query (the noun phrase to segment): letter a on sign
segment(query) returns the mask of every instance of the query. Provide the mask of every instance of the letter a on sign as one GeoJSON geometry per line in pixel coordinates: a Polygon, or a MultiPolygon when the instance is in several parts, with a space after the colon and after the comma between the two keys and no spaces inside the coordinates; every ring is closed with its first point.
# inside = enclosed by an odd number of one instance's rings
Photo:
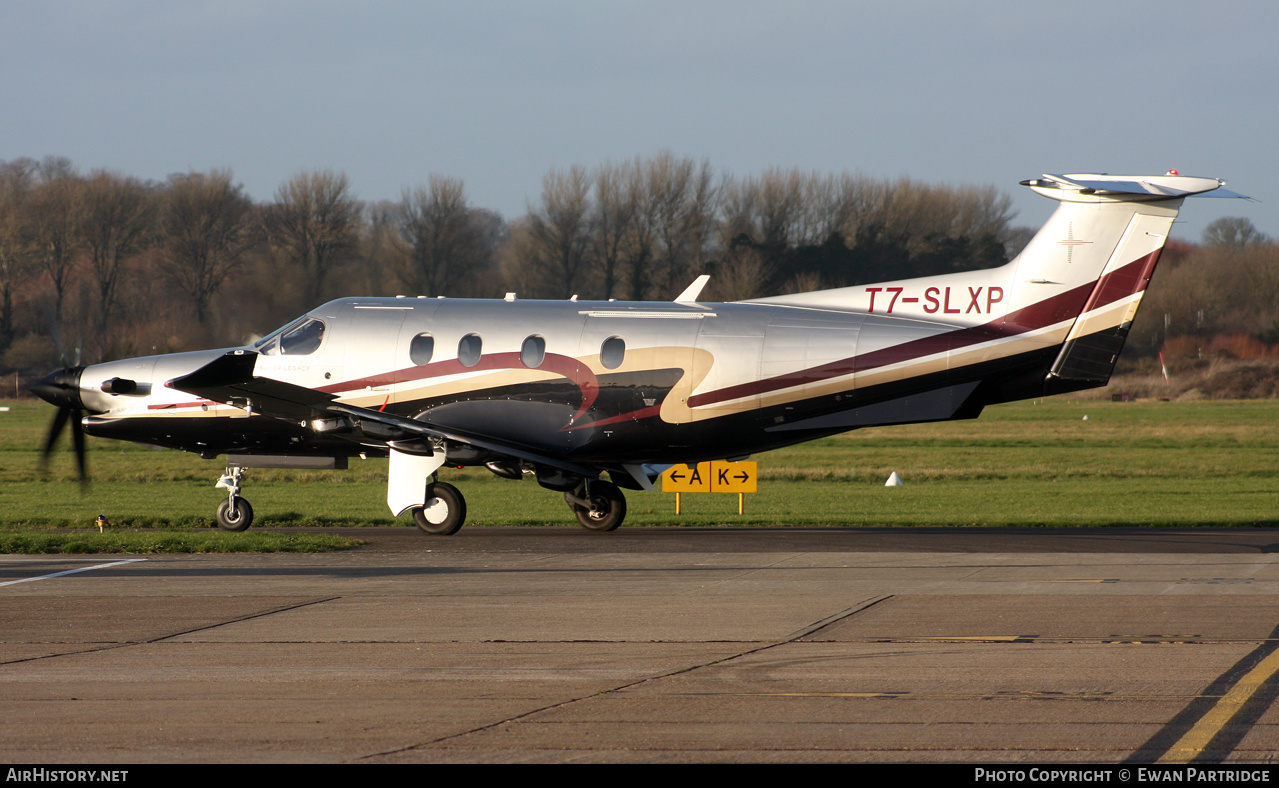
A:
{"type": "Polygon", "coordinates": [[[662,492],[711,492],[711,463],[705,462],[692,467],[682,464],[674,465],[662,474],[662,492]]]}

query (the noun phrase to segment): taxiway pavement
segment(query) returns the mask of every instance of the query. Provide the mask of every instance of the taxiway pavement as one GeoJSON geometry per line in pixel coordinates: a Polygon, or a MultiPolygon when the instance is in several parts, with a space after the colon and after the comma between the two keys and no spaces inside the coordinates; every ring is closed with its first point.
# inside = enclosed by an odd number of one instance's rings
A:
{"type": "Polygon", "coordinates": [[[1279,749],[1274,700],[1279,684],[1279,532],[1267,530],[963,529],[629,529],[598,535],[574,529],[466,529],[451,538],[432,538],[404,528],[348,530],[371,543],[357,551],[306,555],[0,556],[0,758],[10,763],[363,762],[960,762],[1117,763],[1266,761],[1279,749]]]}

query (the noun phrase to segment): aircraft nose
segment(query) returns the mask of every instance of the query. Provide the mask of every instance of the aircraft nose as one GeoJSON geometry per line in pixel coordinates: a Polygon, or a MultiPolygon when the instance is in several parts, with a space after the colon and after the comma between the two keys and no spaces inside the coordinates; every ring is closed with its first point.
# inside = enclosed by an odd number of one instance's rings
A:
{"type": "Polygon", "coordinates": [[[79,386],[81,375],[85,367],[79,366],[57,370],[30,386],[29,390],[50,404],[63,408],[84,409],[80,395],[79,386]]]}

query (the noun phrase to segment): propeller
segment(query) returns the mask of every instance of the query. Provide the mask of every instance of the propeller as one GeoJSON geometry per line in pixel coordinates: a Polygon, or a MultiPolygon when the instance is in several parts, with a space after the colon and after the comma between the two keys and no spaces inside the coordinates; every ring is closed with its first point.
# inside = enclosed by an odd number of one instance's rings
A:
{"type": "Polygon", "coordinates": [[[64,427],[70,421],[72,440],[82,489],[87,488],[88,480],[86,461],[85,435],[82,424],[84,406],[80,396],[79,387],[83,366],[74,366],[55,371],[30,386],[30,390],[42,399],[58,408],[43,446],[41,458],[41,472],[46,471],[51,453],[64,427]]]}

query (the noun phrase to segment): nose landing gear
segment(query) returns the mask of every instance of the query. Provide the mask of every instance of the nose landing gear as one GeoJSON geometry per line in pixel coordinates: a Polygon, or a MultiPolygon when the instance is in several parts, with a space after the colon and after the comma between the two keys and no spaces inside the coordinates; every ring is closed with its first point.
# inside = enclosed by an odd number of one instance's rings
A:
{"type": "Polygon", "coordinates": [[[219,527],[227,531],[240,532],[249,528],[253,520],[253,511],[251,505],[244,499],[240,497],[241,482],[245,468],[238,466],[228,466],[225,473],[214,486],[227,489],[229,496],[217,508],[216,517],[219,527]]]}

